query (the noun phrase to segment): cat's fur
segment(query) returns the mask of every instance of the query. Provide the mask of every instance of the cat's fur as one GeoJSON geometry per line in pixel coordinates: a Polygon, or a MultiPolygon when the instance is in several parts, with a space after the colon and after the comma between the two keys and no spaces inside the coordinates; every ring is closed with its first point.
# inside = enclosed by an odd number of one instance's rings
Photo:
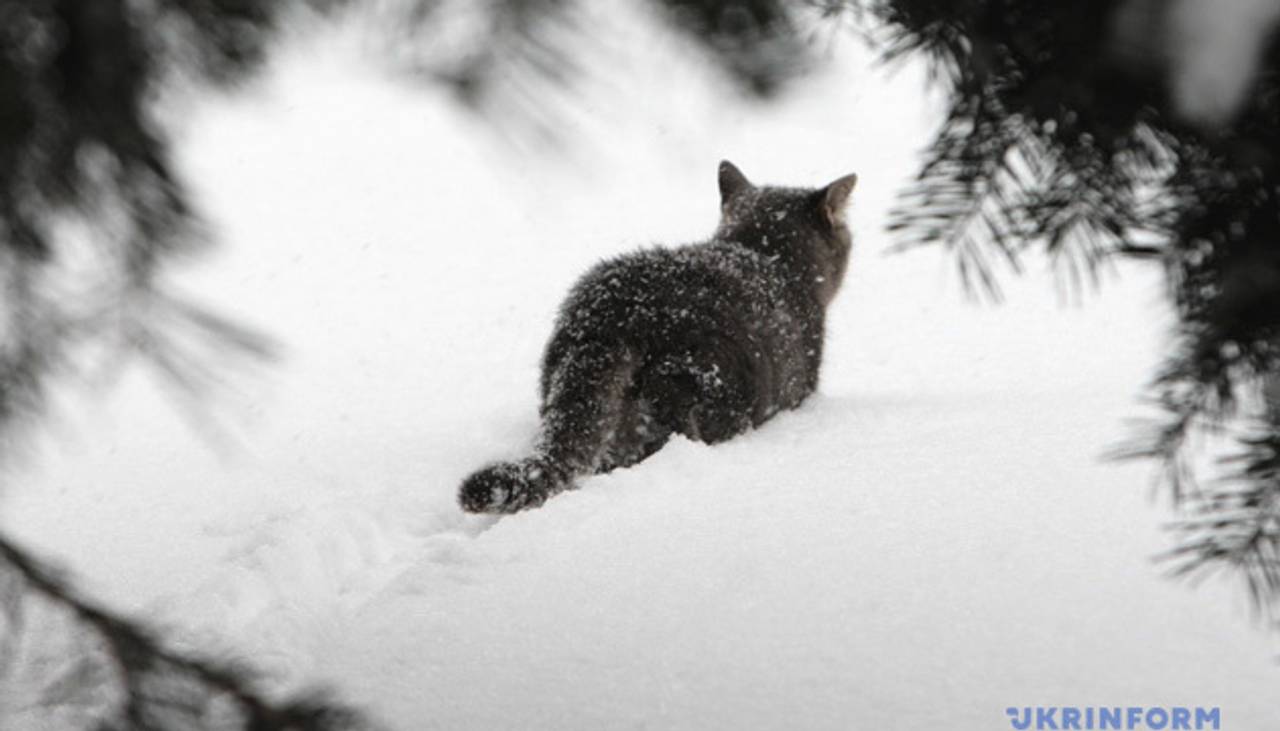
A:
{"type": "Polygon", "coordinates": [[[843,280],[852,241],[842,213],[857,176],[846,176],[821,189],[756,187],[727,160],[719,166],[722,217],[710,241],[670,249],[656,248],[620,256],[597,265],[579,280],[562,306],[543,358],[541,377],[541,431],[533,454],[518,461],[493,464],[469,476],[460,488],[459,502],[467,511],[506,513],[537,506],[554,494],[572,486],[573,478],[633,464],[656,452],[674,432],[708,444],[723,441],[759,425],[780,410],[794,408],[815,389],[822,355],[825,312],[843,280]]]}

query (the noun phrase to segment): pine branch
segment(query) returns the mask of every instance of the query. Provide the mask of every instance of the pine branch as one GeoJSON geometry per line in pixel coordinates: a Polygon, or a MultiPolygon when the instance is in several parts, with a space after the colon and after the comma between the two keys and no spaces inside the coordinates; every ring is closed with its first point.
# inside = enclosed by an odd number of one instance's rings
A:
{"type": "Polygon", "coordinates": [[[902,246],[941,245],[955,258],[968,287],[997,293],[994,266],[1003,261],[1014,273],[1027,251],[1038,250],[1054,261],[1062,282],[1074,292],[1096,282],[1100,268],[1120,255],[1161,262],[1179,323],[1164,365],[1150,389],[1160,415],[1144,424],[1111,456],[1150,459],[1160,464],[1160,485],[1191,517],[1178,524],[1179,576],[1223,567],[1243,575],[1256,606],[1280,602],[1276,571],[1274,437],[1280,426],[1280,407],[1272,406],[1261,438],[1242,442],[1242,455],[1225,488],[1196,468],[1202,435],[1222,436],[1242,426],[1241,394],[1261,381],[1280,381],[1280,216],[1280,66],[1280,48],[1272,48],[1260,70],[1256,91],[1231,128],[1209,133],[1180,123],[1160,80],[1151,74],[1150,59],[1137,59],[1113,45],[1120,2],[1098,0],[1052,6],[1018,0],[867,0],[853,3],[887,24],[883,58],[921,57],[949,94],[950,114],[929,149],[918,182],[902,197],[890,223],[902,246]]]}
{"type": "MultiPolygon", "coordinates": [[[[99,719],[100,728],[139,731],[165,731],[238,728],[253,731],[373,731],[375,726],[356,712],[319,696],[280,703],[269,701],[252,687],[247,671],[172,652],[142,628],[81,597],[63,581],[9,541],[0,536],[0,575],[11,571],[17,575],[16,592],[5,594],[11,617],[18,611],[16,604],[25,593],[38,595],[69,610],[100,644],[123,696],[118,713],[111,717],[99,719]]],[[[97,678],[82,673],[60,680],[82,694],[84,685],[97,678]]],[[[10,622],[11,631],[21,632],[21,624],[10,622]]],[[[59,693],[46,693],[46,698],[56,698],[59,693]]]]}
{"type": "Polygon", "coordinates": [[[1174,575],[1194,577],[1229,569],[1242,576],[1255,610],[1270,615],[1275,611],[1274,599],[1280,595],[1280,431],[1269,423],[1261,436],[1239,439],[1240,452],[1224,460],[1225,466],[1235,468],[1214,491],[1199,494],[1193,502],[1188,518],[1179,521],[1172,527],[1180,536],[1179,545],[1163,557],[1174,563],[1174,575]]]}

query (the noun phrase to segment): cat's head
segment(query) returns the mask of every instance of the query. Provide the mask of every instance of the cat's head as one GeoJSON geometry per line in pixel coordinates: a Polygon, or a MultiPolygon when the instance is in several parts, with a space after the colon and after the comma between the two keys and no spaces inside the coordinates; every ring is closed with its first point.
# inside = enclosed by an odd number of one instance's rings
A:
{"type": "Polygon", "coordinates": [[[736,166],[726,160],[719,165],[719,186],[721,198],[721,218],[716,237],[764,247],[768,250],[786,250],[799,253],[814,264],[816,291],[823,304],[829,303],[838,290],[846,269],[852,239],[846,220],[846,209],[858,177],[854,174],[846,175],[821,188],[797,188],[753,185],[736,166]]]}

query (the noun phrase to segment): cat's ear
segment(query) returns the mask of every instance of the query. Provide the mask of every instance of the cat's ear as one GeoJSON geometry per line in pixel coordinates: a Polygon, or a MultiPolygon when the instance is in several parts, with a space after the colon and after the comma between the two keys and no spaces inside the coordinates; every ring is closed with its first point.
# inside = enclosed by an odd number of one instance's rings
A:
{"type": "Polygon", "coordinates": [[[718,172],[718,180],[722,206],[726,204],[743,191],[753,187],[751,183],[737,167],[727,160],[722,160],[719,165],[718,172]]]}
{"type": "Polygon", "coordinates": [[[834,225],[842,223],[844,219],[844,211],[851,194],[857,183],[857,174],[849,174],[834,181],[822,190],[822,207],[825,218],[834,225]]]}

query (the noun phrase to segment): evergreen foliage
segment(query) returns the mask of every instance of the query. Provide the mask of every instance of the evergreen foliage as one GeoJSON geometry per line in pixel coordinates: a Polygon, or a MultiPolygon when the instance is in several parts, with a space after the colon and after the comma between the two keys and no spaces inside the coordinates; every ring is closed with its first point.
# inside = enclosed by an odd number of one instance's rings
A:
{"type": "Polygon", "coordinates": [[[1254,87],[1232,119],[1217,125],[1191,124],[1180,114],[1158,62],[1179,49],[1138,47],[1118,29],[1119,22],[1139,23],[1147,38],[1163,38],[1170,3],[1097,0],[1065,4],[1016,0],[881,0],[848,4],[885,22],[885,57],[922,54],[950,93],[949,110],[915,185],[906,192],[892,222],[905,246],[936,244],[953,251],[962,275],[978,291],[998,296],[998,267],[1016,268],[1029,249],[1051,256],[1070,287],[1096,282],[1099,269],[1119,257],[1137,257],[1160,263],[1180,322],[1149,395],[1160,412],[1115,454],[1158,460],[1166,492],[1189,516],[1175,525],[1180,541],[1168,556],[1180,576],[1228,569],[1242,576],[1257,608],[1269,612],[1280,598],[1280,401],[1276,396],[1280,336],[1280,48],[1270,43],[1258,67],[1254,87]],[[1196,468],[1197,446],[1205,432],[1235,442],[1215,469],[1196,468]]]}

